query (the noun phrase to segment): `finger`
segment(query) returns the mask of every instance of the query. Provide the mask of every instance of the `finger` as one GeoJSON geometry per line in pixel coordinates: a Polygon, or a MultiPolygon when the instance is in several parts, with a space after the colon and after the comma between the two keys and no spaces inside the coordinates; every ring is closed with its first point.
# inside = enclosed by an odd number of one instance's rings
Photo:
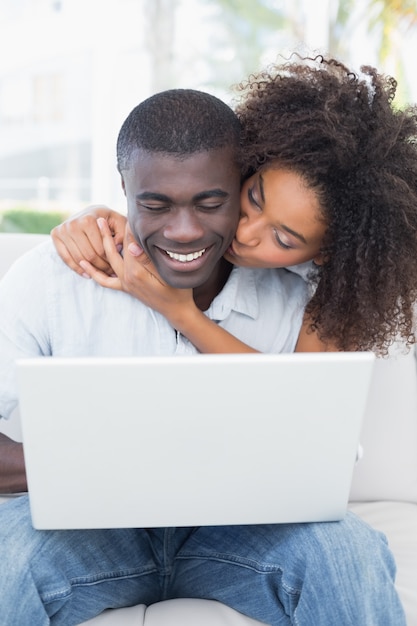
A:
{"type": "Polygon", "coordinates": [[[112,233],[116,247],[120,251],[123,245],[126,223],[127,225],[127,220],[125,216],[121,214],[112,211],[107,220],[110,229],[112,233]]]}
{"type": "Polygon", "coordinates": [[[145,254],[143,249],[137,242],[134,238],[129,226],[127,224],[126,229],[124,247],[128,249],[129,253],[134,257],[138,259],[143,267],[163,284],[166,284],[160,277],[154,265],[147,255],[145,254]]]}
{"type": "Polygon", "coordinates": [[[108,274],[97,269],[91,264],[83,259],[80,264],[84,274],[88,276],[103,287],[110,288],[116,290],[122,290],[121,280],[116,276],[109,276],[108,274]]]}
{"type": "Polygon", "coordinates": [[[124,248],[127,249],[132,256],[137,257],[141,256],[143,253],[143,248],[138,244],[133,235],[128,224],[127,223],[125,231],[124,244],[124,248]]]}
{"type": "Polygon", "coordinates": [[[100,234],[102,238],[102,242],[107,260],[111,266],[114,273],[120,277],[123,275],[123,259],[118,250],[108,224],[102,217],[97,220],[97,225],[100,231],[100,234]]]}
{"type": "MultiPolygon", "coordinates": [[[[150,259],[144,252],[142,248],[134,241],[128,245],[129,254],[137,260],[139,265],[155,278],[159,282],[163,285],[167,285],[167,283],[162,280],[156,268],[153,263],[150,259]],[[136,248],[139,248],[139,254],[136,254],[136,248]]],[[[126,259],[126,263],[128,263],[128,256],[126,259]]]]}
{"type": "Polygon", "coordinates": [[[59,255],[66,264],[74,271],[83,276],[84,271],[79,264],[79,261],[76,260],[69,251],[67,245],[59,238],[57,233],[52,231],[51,236],[56,249],[59,255]]]}
{"type": "Polygon", "coordinates": [[[107,261],[100,231],[97,225],[97,220],[90,216],[85,216],[79,220],[68,222],[66,229],[68,233],[68,247],[73,242],[74,247],[77,246],[80,257],[79,260],[86,260],[100,270],[105,271],[109,269],[109,265],[107,261]]]}
{"type": "Polygon", "coordinates": [[[145,280],[146,276],[149,276],[154,282],[159,283],[164,286],[167,286],[167,284],[160,276],[156,268],[147,255],[144,253],[139,257],[130,257],[132,260],[129,264],[129,255],[125,262],[126,271],[125,274],[125,279],[130,275],[126,272],[131,266],[133,262],[134,266],[134,271],[131,272],[130,277],[137,276],[141,280],[145,280]]]}

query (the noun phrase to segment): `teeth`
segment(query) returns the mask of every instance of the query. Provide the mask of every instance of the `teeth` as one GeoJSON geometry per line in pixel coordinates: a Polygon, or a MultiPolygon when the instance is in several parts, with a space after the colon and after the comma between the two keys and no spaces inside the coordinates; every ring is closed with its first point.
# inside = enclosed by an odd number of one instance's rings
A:
{"type": "Polygon", "coordinates": [[[172,259],[176,260],[180,262],[185,263],[196,259],[200,257],[204,254],[205,250],[206,249],[204,249],[197,252],[186,254],[179,254],[166,250],[167,255],[172,259]]]}

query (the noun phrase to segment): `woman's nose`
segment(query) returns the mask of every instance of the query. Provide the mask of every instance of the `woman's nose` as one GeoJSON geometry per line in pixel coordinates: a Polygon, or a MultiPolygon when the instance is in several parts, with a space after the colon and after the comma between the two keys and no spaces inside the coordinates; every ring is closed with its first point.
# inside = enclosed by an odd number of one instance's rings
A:
{"type": "Polygon", "coordinates": [[[253,247],[259,244],[261,239],[260,234],[260,224],[258,220],[251,218],[246,214],[242,213],[239,221],[235,237],[238,242],[244,245],[253,247]]]}

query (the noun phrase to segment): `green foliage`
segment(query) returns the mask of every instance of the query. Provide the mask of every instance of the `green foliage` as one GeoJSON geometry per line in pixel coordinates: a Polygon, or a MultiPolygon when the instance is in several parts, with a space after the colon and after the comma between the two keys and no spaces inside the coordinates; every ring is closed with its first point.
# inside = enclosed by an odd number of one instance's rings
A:
{"type": "MultiPolygon", "coordinates": [[[[212,20],[214,25],[210,39],[212,77],[207,82],[207,88],[233,86],[237,77],[243,78],[265,67],[265,63],[271,62],[290,45],[292,50],[297,48],[297,42],[302,42],[305,32],[305,25],[303,21],[303,1],[293,0],[291,4],[270,0],[200,0],[213,10],[207,20],[212,20]],[[287,44],[288,39],[296,43],[287,44]]],[[[376,58],[364,56],[362,63],[376,65],[381,72],[392,74],[403,82],[401,100],[405,99],[409,90],[401,44],[404,38],[410,38],[417,28],[417,0],[332,0],[329,4],[329,16],[327,42],[322,44],[326,52],[350,65],[351,47],[355,33],[365,25],[376,50],[376,58]]]]}
{"type": "Polygon", "coordinates": [[[33,210],[16,208],[3,212],[0,216],[0,232],[9,232],[38,233],[49,234],[52,228],[66,219],[69,215],[62,212],[42,212],[33,210]]]}
{"type": "Polygon", "coordinates": [[[329,24],[329,53],[337,58],[344,60],[349,64],[350,52],[350,42],[359,24],[365,24],[369,34],[376,47],[376,60],[363,58],[363,64],[375,64],[381,72],[393,75],[399,82],[396,101],[403,104],[409,100],[404,54],[402,44],[405,39],[409,39],[417,30],[417,0],[335,0],[333,15],[329,24]]]}
{"type": "Polygon", "coordinates": [[[396,34],[401,36],[411,29],[415,29],[417,25],[417,4],[416,0],[385,0],[382,2],[379,0],[369,0],[369,32],[379,28],[381,33],[380,40],[379,57],[382,62],[386,61],[389,57],[396,53],[395,46],[396,34]]]}

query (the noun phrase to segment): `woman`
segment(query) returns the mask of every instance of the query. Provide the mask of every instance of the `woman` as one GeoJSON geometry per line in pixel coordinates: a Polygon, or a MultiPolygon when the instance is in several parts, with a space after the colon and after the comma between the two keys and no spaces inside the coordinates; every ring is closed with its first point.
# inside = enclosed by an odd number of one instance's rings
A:
{"type": "MultiPolygon", "coordinates": [[[[308,272],[313,294],[306,308],[305,321],[296,350],[371,350],[382,355],[399,339],[407,345],[414,343],[414,305],[417,293],[417,107],[393,108],[396,80],[379,74],[374,68],[364,66],[358,76],[337,60],[318,57],[314,59],[298,59],[274,66],[238,85],[241,96],[235,110],[242,123],[242,214],[235,238],[226,258],[235,265],[266,267],[288,267],[306,263],[301,269],[308,272]]],[[[127,238],[125,243],[134,253],[121,258],[113,244],[121,244],[120,234],[111,239],[109,227],[116,233],[122,233],[121,216],[105,209],[93,209],[89,217],[80,217],[56,228],[52,233],[57,249],[66,262],[106,286],[128,291],[162,313],[203,352],[252,351],[208,319],[194,304],[191,291],[170,289],[162,283],[135,243],[127,238]],[[106,257],[116,275],[108,276],[103,270],[106,266],[96,257],[106,257]],[[101,222],[105,249],[95,219],[101,216],[108,220],[108,224],[101,222]],[[141,275],[143,287],[137,287],[141,275]]]]}

